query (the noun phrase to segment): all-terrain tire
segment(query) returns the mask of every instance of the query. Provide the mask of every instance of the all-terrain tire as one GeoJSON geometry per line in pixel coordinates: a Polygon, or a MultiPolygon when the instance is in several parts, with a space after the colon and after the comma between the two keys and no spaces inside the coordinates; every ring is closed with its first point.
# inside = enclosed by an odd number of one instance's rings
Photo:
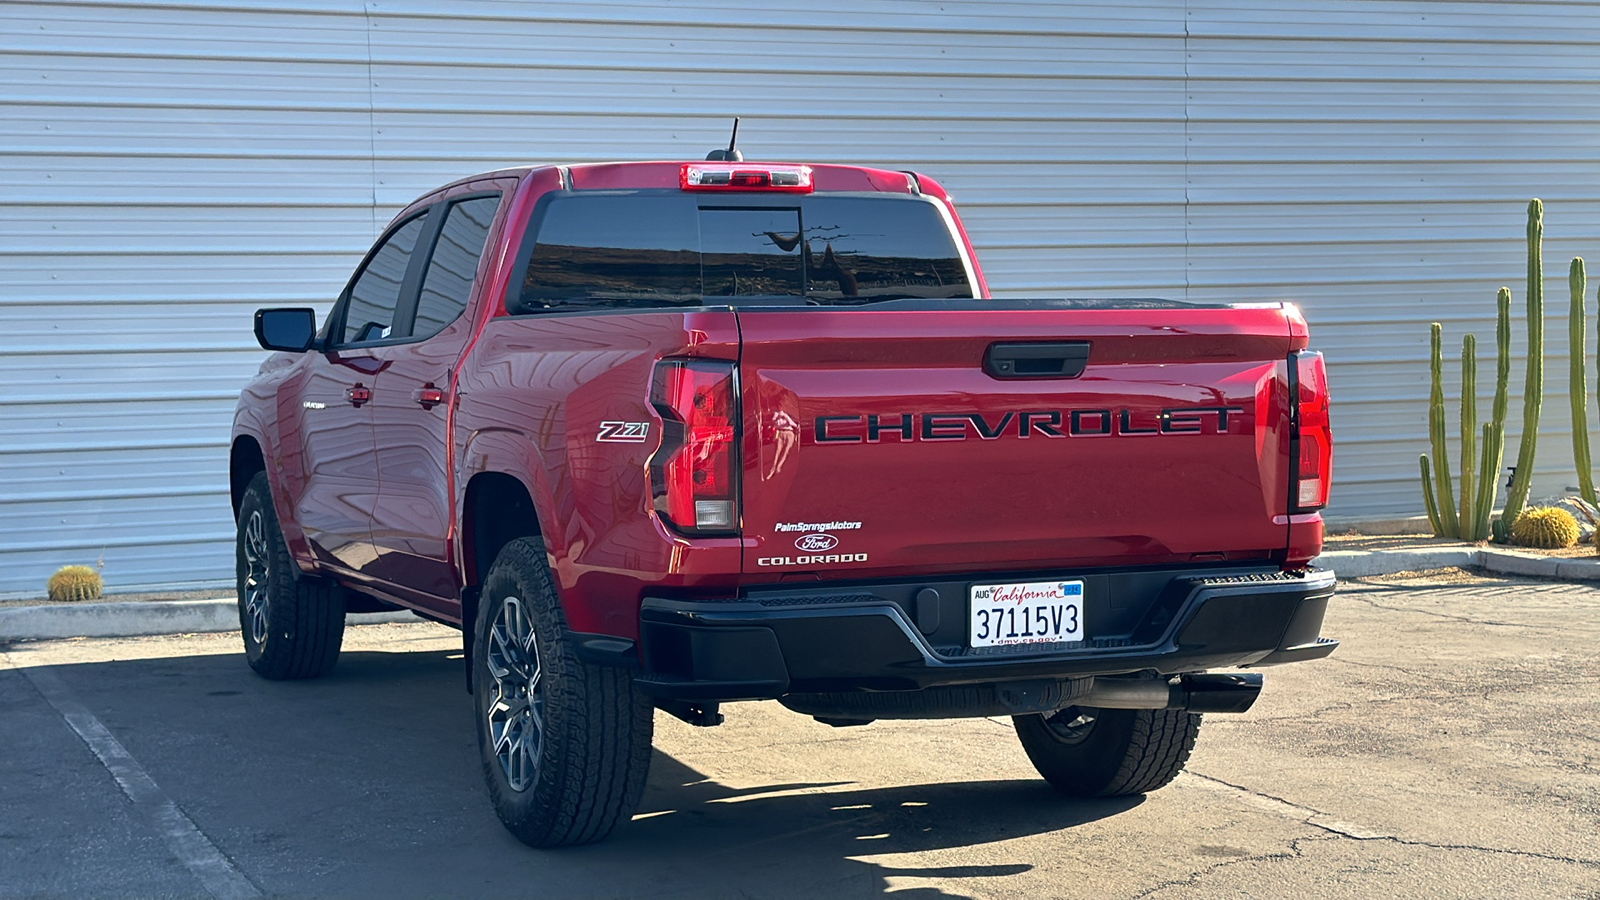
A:
{"type": "Polygon", "coordinates": [[[537,537],[514,540],[501,550],[483,583],[473,649],[475,719],[484,774],[490,798],[504,826],[521,841],[536,848],[587,844],[605,838],[638,807],[648,773],[653,729],[653,704],[635,689],[629,671],[585,663],[576,655],[546,562],[545,548],[537,537]],[[526,743],[537,720],[536,744],[526,743]]]}
{"type": "Polygon", "coordinates": [[[329,580],[302,575],[290,556],[273,507],[267,474],[257,472],[245,491],[239,508],[236,545],[236,582],[241,628],[248,663],[257,674],[272,680],[304,679],[321,676],[334,669],[341,647],[345,621],[344,589],[329,580]]]}
{"type": "Polygon", "coordinates": [[[1096,709],[1069,707],[1051,716],[1031,715],[1013,717],[1017,734],[1034,767],[1057,790],[1074,796],[1103,797],[1141,794],[1160,788],[1174,779],[1183,769],[1197,738],[1202,716],[1179,710],[1096,709]]]}

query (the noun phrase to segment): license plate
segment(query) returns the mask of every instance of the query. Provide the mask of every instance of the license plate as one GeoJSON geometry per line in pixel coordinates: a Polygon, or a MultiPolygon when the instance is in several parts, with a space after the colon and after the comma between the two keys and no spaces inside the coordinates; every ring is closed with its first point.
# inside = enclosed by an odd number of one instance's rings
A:
{"type": "Polygon", "coordinates": [[[1083,639],[1083,580],[972,586],[970,590],[969,642],[972,647],[1079,641],[1083,639]]]}

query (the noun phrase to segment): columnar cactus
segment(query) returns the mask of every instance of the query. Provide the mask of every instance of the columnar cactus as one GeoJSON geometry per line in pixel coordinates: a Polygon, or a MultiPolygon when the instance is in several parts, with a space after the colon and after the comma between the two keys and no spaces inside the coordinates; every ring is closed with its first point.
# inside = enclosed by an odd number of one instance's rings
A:
{"type": "Polygon", "coordinates": [[[1505,422],[1509,404],[1510,350],[1510,308],[1511,296],[1508,288],[1501,287],[1496,296],[1497,314],[1496,337],[1497,353],[1496,389],[1491,412],[1491,422],[1483,426],[1483,435],[1473,527],[1466,537],[1471,540],[1484,540],[1490,536],[1490,517],[1497,494],[1505,441],[1505,422]]]}
{"type": "Polygon", "coordinates": [[[1504,449],[1504,426],[1508,403],[1508,385],[1510,373],[1510,291],[1502,287],[1497,296],[1497,352],[1496,385],[1491,422],[1481,425],[1481,443],[1476,440],[1479,433],[1477,415],[1476,340],[1470,333],[1463,338],[1460,410],[1461,444],[1461,478],[1459,506],[1453,491],[1445,432],[1446,424],[1442,378],[1442,326],[1438,323],[1431,324],[1429,430],[1433,456],[1421,455],[1419,463],[1429,521],[1436,535],[1481,541],[1489,536],[1491,512],[1497,492],[1497,477],[1504,449]]]}
{"type": "MultiPolygon", "coordinates": [[[[1490,422],[1481,426],[1481,442],[1474,442],[1477,430],[1475,337],[1468,335],[1463,339],[1462,362],[1460,497],[1457,505],[1447,454],[1442,378],[1442,329],[1439,323],[1431,324],[1430,361],[1429,435],[1432,453],[1419,459],[1427,512],[1435,534],[1472,540],[1506,539],[1527,501],[1534,465],[1543,389],[1542,201],[1533,198],[1527,208],[1527,294],[1528,350],[1523,401],[1523,432],[1505,508],[1500,518],[1490,521],[1504,457],[1510,366],[1510,290],[1502,286],[1497,295],[1497,356],[1496,387],[1490,422]]],[[[1568,277],[1573,299],[1569,325],[1572,356],[1574,447],[1580,470],[1580,485],[1586,500],[1595,504],[1586,427],[1585,364],[1582,353],[1585,319],[1582,296],[1585,286],[1582,259],[1575,259],[1568,277]]]]}
{"type": "Polygon", "coordinates": [[[1444,528],[1440,518],[1438,506],[1435,499],[1433,479],[1428,454],[1422,454],[1418,457],[1426,511],[1431,527],[1435,535],[1440,537],[1451,536],[1444,528]]]}
{"type": "Polygon", "coordinates": [[[1469,333],[1464,335],[1461,361],[1462,375],[1460,406],[1460,493],[1457,534],[1465,538],[1470,536],[1475,516],[1474,468],[1476,461],[1476,351],[1475,336],[1469,333]]]}
{"type": "Polygon", "coordinates": [[[1571,406],[1573,447],[1580,495],[1591,506],[1599,505],[1592,476],[1590,446],[1587,425],[1587,402],[1585,340],[1586,311],[1584,307],[1585,267],[1582,257],[1574,257],[1569,267],[1569,397],[1571,406]]]}
{"type": "Polygon", "coordinates": [[[1528,350],[1523,405],[1523,431],[1514,474],[1501,520],[1505,523],[1514,523],[1526,503],[1534,466],[1543,387],[1542,251],[1542,201],[1533,198],[1528,207],[1527,240],[1528,251],[1527,285],[1528,350]]]}
{"type": "Polygon", "coordinates": [[[1454,498],[1448,454],[1442,380],[1442,325],[1436,322],[1431,324],[1430,359],[1431,386],[1429,409],[1429,431],[1432,448],[1434,485],[1439,526],[1445,535],[1459,536],[1459,522],[1454,498]]]}

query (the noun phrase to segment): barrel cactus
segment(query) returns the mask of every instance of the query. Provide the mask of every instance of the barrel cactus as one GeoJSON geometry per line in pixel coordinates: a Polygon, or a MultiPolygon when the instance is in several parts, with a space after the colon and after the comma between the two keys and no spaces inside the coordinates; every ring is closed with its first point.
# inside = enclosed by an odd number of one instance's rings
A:
{"type": "Polygon", "coordinates": [[[53,601],[79,601],[100,599],[102,592],[102,579],[95,569],[81,565],[70,565],[61,568],[48,579],[47,586],[48,598],[53,601]]]}
{"type": "Polygon", "coordinates": [[[1557,507],[1534,507],[1526,509],[1513,523],[1511,530],[1511,542],[1518,545],[1541,548],[1563,548],[1570,547],[1577,543],[1580,533],[1578,523],[1571,513],[1557,507]]]}

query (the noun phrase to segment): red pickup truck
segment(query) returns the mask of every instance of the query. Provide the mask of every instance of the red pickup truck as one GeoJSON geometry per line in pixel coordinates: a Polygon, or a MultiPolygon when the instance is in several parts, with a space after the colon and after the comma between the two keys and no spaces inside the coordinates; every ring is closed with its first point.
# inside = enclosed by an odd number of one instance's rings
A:
{"type": "Polygon", "coordinates": [[[1327,377],[1299,312],[1288,304],[1215,305],[1157,300],[994,300],[947,193],[926,175],[847,166],[750,163],[728,160],[549,166],[491,172],[446,185],[409,205],[380,236],[318,330],[312,309],[259,310],[254,330],[271,355],[240,397],[230,449],[241,627],[249,665],[266,678],[316,677],[334,667],[346,612],[401,607],[462,630],[485,776],[496,811],[515,836],[538,847],[597,841],[630,815],[645,784],[655,708],[702,726],[720,724],[725,701],[770,699],[834,727],[885,719],[1012,715],[1024,749],[1050,784],[1071,795],[1115,795],[1155,790],[1182,770],[1205,712],[1243,712],[1262,689],[1258,673],[1206,671],[1323,658],[1337,646],[1319,631],[1335,577],[1308,564],[1320,551],[1330,460],[1327,377]]]}

